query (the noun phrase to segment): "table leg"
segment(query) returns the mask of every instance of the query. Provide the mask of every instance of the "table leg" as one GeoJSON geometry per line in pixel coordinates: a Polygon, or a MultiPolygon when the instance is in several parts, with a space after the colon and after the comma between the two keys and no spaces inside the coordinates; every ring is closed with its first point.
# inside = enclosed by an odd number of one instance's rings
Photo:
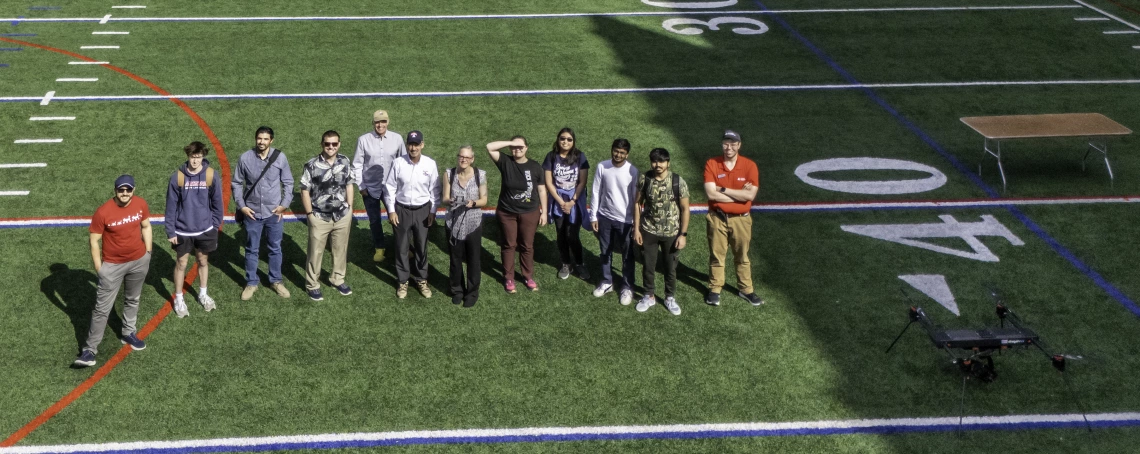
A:
{"type": "Polygon", "coordinates": [[[1114,182],[1114,175],[1109,161],[1107,155],[1107,143],[1105,142],[1098,143],[1094,141],[1088,141],[1089,146],[1082,160],[1082,170],[1085,170],[1085,161],[1090,153],[1094,150],[1102,153],[1110,178],[1110,181],[1114,182]]]}
{"type": "MultiPolygon", "coordinates": [[[[997,160],[999,171],[1003,184],[1003,193],[1006,189],[1007,185],[1006,177],[1004,173],[1004,170],[1001,159],[1001,149],[999,140],[986,138],[984,144],[984,154],[988,154],[995,157],[997,160]]],[[[981,164],[979,164],[979,176],[981,173],[981,164]]]]}

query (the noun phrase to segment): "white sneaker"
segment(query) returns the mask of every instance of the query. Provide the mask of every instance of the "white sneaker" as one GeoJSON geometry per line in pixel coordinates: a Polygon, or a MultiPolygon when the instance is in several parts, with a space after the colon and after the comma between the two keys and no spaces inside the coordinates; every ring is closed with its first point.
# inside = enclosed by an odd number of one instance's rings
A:
{"type": "Polygon", "coordinates": [[[179,318],[183,318],[188,316],[188,311],[185,303],[183,298],[175,298],[173,302],[174,311],[179,318]]]}
{"type": "Polygon", "coordinates": [[[681,315],[681,309],[673,296],[669,296],[665,298],[664,304],[671,314],[676,315],[681,315]]]}
{"type": "Polygon", "coordinates": [[[601,283],[594,289],[593,294],[596,297],[601,297],[607,293],[612,292],[613,288],[612,284],[606,283],[601,283]]]}
{"type": "Polygon", "coordinates": [[[633,295],[632,291],[628,288],[622,290],[620,294],[620,303],[625,306],[627,306],[632,303],[633,295]]]}
{"type": "Polygon", "coordinates": [[[212,298],[207,295],[199,295],[199,301],[202,305],[205,311],[206,312],[210,312],[216,308],[216,303],[212,298]]]}
{"type": "Polygon", "coordinates": [[[643,297],[636,306],[636,310],[639,312],[646,312],[648,309],[656,304],[655,297],[651,294],[643,297]]]}

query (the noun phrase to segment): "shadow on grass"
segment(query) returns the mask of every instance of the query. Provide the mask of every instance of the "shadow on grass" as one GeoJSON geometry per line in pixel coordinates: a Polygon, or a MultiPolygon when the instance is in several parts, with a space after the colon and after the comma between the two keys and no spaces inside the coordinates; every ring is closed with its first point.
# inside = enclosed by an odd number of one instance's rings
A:
{"type": "MultiPolygon", "coordinates": [[[[51,303],[61,310],[69,319],[73,326],[77,349],[81,348],[86,339],[90,324],[90,316],[95,303],[98,281],[97,277],[92,271],[71,269],[66,264],[55,263],[49,266],[49,275],[40,281],[40,290],[47,299],[51,303]]],[[[122,322],[118,314],[112,311],[113,316],[109,317],[108,322],[115,332],[121,332],[122,322]]]]}

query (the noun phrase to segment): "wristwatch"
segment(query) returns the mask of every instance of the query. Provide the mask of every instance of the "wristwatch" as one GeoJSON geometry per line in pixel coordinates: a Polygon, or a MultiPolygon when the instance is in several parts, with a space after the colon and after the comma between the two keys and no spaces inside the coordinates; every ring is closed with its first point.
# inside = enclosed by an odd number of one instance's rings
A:
{"type": "Polygon", "coordinates": [[[687,232],[682,232],[680,235],[680,236],[685,237],[687,237],[687,232]]]}
{"type": "Polygon", "coordinates": [[[720,187],[716,190],[721,193],[725,193],[726,189],[726,187],[720,187]]]}

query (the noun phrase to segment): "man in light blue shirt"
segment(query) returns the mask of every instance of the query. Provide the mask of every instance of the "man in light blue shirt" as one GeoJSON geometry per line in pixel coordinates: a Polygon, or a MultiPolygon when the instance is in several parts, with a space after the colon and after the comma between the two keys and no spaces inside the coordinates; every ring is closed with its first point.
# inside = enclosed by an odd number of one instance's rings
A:
{"type": "MultiPolygon", "coordinates": [[[[385,110],[377,110],[373,116],[373,130],[359,137],[352,163],[354,177],[362,197],[369,221],[373,245],[375,249],[374,261],[379,262],[383,260],[386,244],[383,228],[381,203],[385,200],[384,183],[387,172],[391,168],[394,158],[407,154],[403,137],[397,132],[388,130],[389,116],[385,110]]],[[[387,206],[387,211],[392,211],[395,207],[387,206]]]]}
{"type": "Polygon", "coordinates": [[[259,286],[258,268],[260,243],[263,231],[267,234],[268,258],[268,275],[271,287],[280,297],[287,298],[291,295],[283,284],[282,267],[283,214],[292,201],[294,180],[285,154],[271,147],[274,135],[272,128],[262,126],[255,132],[255,147],[242,154],[231,182],[232,193],[239,210],[234,216],[241,216],[246,233],[245,256],[245,267],[247,282],[241,296],[242,301],[250,299],[259,286]]]}

